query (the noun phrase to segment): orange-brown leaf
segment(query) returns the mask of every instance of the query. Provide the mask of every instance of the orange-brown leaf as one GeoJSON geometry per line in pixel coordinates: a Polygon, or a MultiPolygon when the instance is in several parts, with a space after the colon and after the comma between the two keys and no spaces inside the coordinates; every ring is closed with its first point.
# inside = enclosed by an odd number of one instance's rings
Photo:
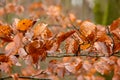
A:
{"type": "Polygon", "coordinates": [[[90,47],[92,45],[88,43],[89,44],[84,44],[80,45],[80,49],[83,49],[84,50],[90,47]]]}
{"type": "Polygon", "coordinates": [[[75,33],[75,30],[71,31],[61,34],[63,35],[58,36],[57,41],[59,43],[60,43],[69,37],[74,33],[75,33]]]}
{"type": "Polygon", "coordinates": [[[8,42],[12,41],[12,38],[10,37],[13,31],[12,30],[10,27],[11,26],[5,25],[0,25],[0,37],[3,41],[8,42]]]}
{"type": "Polygon", "coordinates": [[[113,35],[117,37],[118,40],[120,40],[120,28],[118,28],[112,31],[113,35]]]}
{"type": "Polygon", "coordinates": [[[7,54],[8,55],[13,55],[17,54],[18,49],[22,46],[22,39],[23,35],[20,33],[19,33],[15,35],[13,39],[13,42],[8,43],[5,47],[5,51],[7,54]]]}
{"type": "Polygon", "coordinates": [[[56,48],[53,49],[58,50],[59,47],[61,42],[62,42],[72,35],[74,33],[75,33],[74,29],[73,31],[71,31],[64,33],[57,37],[57,39],[55,43],[54,43],[56,47],[56,48]]]}
{"type": "Polygon", "coordinates": [[[22,19],[24,20],[20,20],[17,25],[17,29],[21,31],[26,31],[27,30],[34,25],[36,21],[34,21],[27,19],[22,19]]]}
{"type": "Polygon", "coordinates": [[[114,52],[116,52],[120,51],[120,41],[115,35],[113,39],[114,39],[114,50],[113,48],[114,52]]]}
{"type": "Polygon", "coordinates": [[[82,66],[82,62],[79,62],[79,63],[75,68],[77,72],[82,66]]]}
{"type": "Polygon", "coordinates": [[[12,28],[11,30],[10,26],[6,25],[0,25],[0,37],[5,36],[10,36],[12,32],[12,28]]]}
{"type": "Polygon", "coordinates": [[[66,40],[65,50],[66,48],[66,53],[75,53],[78,49],[78,42],[76,40],[69,38],[66,40]]]}
{"type": "Polygon", "coordinates": [[[46,39],[52,37],[52,32],[47,28],[47,24],[42,23],[38,23],[40,24],[37,24],[37,26],[35,26],[33,30],[34,32],[34,37],[40,36],[44,39],[46,39]]]}
{"type": "Polygon", "coordinates": [[[0,62],[8,62],[9,61],[9,57],[4,55],[0,55],[0,62]]]}
{"type": "Polygon", "coordinates": [[[116,19],[118,20],[113,21],[113,22],[110,26],[110,31],[112,31],[119,27],[120,25],[120,18],[116,19]]]}
{"type": "Polygon", "coordinates": [[[43,31],[44,33],[44,29],[45,30],[47,25],[43,23],[39,23],[41,24],[38,24],[33,28],[34,36],[39,36],[43,31]]]}
{"type": "Polygon", "coordinates": [[[110,37],[103,31],[98,31],[96,37],[96,41],[105,42],[111,44],[112,41],[110,37]]]}
{"type": "Polygon", "coordinates": [[[69,14],[69,20],[70,18],[71,22],[75,22],[76,18],[76,16],[72,13],[69,14]]]}
{"type": "Polygon", "coordinates": [[[110,46],[106,45],[106,43],[104,42],[95,42],[94,44],[95,50],[96,48],[97,53],[103,54],[107,56],[111,54],[112,47],[111,49],[110,46]]]}
{"type": "Polygon", "coordinates": [[[86,37],[88,37],[90,35],[95,35],[96,33],[95,34],[96,29],[96,25],[88,21],[83,21],[85,22],[82,22],[80,26],[80,30],[81,34],[85,36],[86,37]]]}
{"type": "Polygon", "coordinates": [[[33,41],[35,42],[32,42],[26,46],[26,49],[28,53],[28,55],[32,56],[33,62],[33,63],[37,63],[40,58],[41,61],[45,59],[47,54],[45,49],[42,47],[44,45],[41,45],[41,43],[37,41],[33,41]]]}

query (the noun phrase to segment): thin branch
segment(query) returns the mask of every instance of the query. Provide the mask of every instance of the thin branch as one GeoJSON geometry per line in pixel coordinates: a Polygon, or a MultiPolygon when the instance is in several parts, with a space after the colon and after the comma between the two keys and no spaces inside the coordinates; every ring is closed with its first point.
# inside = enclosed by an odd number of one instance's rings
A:
{"type": "MultiPolygon", "coordinates": [[[[32,79],[37,80],[50,80],[52,79],[47,79],[43,78],[39,79],[41,78],[37,78],[29,76],[19,76],[18,78],[26,79],[30,79],[34,80],[32,79]]],[[[8,77],[4,77],[0,78],[0,80],[3,80],[13,78],[10,76],[6,76],[8,77]]]]}
{"type": "MultiPolygon", "coordinates": [[[[47,57],[59,58],[66,57],[75,57],[80,56],[93,57],[108,57],[113,56],[120,57],[120,51],[119,51],[115,53],[114,54],[109,56],[109,55],[102,54],[104,55],[97,54],[90,52],[91,53],[85,52],[79,52],[81,53],[76,56],[75,53],[70,53],[66,54],[66,52],[64,53],[60,53],[48,54],[47,57]]],[[[0,55],[4,55],[6,54],[0,53],[0,55]]],[[[15,56],[19,56],[17,53],[15,56]]]]}
{"type": "Polygon", "coordinates": [[[80,48],[80,44],[79,44],[78,48],[75,54],[77,57],[78,55],[79,54],[81,49],[80,48]]]}
{"type": "Polygon", "coordinates": [[[106,27],[107,33],[107,35],[111,38],[112,42],[112,54],[110,55],[111,57],[114,53],[114,40],[113,35],[110,31],[109,26],[106,27]]]}
{"type": "MultiPolygon", "coordinates": [[[[103,54],[103,55],[96,54],[92,53],[88,54],[78,54],[77,56],[73,53],[68,54],[64,53],[60,53],[56,55],[47,55],[47,57],[59,58],[66,57],[75,57],[80,56],[93,57],[110,57],[109,55],[107,56],[103,54]]],[[[111,56],[115,56],[120,57],[120,55],[117,53],[112,55],[111,56]]]]}

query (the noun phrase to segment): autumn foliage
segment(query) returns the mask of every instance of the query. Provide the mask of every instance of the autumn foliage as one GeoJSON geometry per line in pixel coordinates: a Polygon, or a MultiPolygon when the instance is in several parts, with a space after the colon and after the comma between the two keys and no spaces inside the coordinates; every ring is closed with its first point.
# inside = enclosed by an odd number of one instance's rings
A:
{"type": "MultiPolygon", "coordinates": [[[[113,72],[112,80],[119,80],[120,78],[120,73],[119,75],[120,69],[119,70],[120,64],[120,60],[119,56],[120,52],[120,18],[119,18],[109,25],[107,26],[97,25],[92,22],[87,20],[83,21],[76,18],[74,14],[70,13],[69,15],[65,16],[61,11],[61,6],[50,6],[46,9],[43,5],[42,3],[33,3],[30,8],[30,12],[31,11],[33,16],[33,14],[38,14],[32,19],[33,18],[17,19],[19,18],[14,19],[13,23],[11,24],[6,24],[3,22],[1,22],[0,27],[0,48],[4,50],[2,52],[0,55],[0,68],[1,72],[4,72],[13,78],[13,79],[18,80],[25,77],[26,76],[29,76],[33,78],[39,78],[37,79],[45,78],[54,80],[58,80],[63,78],[67,75],[74,75],[76,80],[105,80],[105,77],[102,75],[108,75],[113,72]],[[56,22],[60,25],[58,26],[50,26],[48,21],[48,24],[37,19],[35,19],[42,15],[46,14],[50,20],[47,21],[53,20],[52,24],[56,22]],[[23,65],[24,64],[20,61],[22,60],[26,66],[22,69],[21,68],[20,73],[12,73],[12,66],[18,66],[22,67],[23,65]],[[50,60],[46,67],[48,67],[47,68],[43,70],[40,68],[41,62],[45,62],[47,57],[48,58],[52,56],[52,60],[50,60]],[[34,11],[35,8],[42,8],[39,10],[43,13],[40,14],[39,11],[34,11]],[[59,60],[54,59],[56,57],[61,58],[63,59],[59,60]]],[[[11,5],[12,9],[10,10],[16,11],[15,5],[11,5]]]]}

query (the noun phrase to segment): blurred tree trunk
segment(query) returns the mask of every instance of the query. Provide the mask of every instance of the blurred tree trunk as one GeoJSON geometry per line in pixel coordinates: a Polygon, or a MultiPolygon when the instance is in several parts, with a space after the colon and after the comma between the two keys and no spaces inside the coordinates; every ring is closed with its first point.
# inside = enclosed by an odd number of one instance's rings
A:
{"type": "Polygon", "coordinates": [[[81,10],[82,14],[82,19],[84,20],[88,19],[93,20],[93,12],[91,7],[90,9],[90,2],[89,4],[88,0],[83,0],[82,7],[82,12],[81,10]]]}
{"type": "Polygon", "coordinates": [[[108,0],[108,6],[105,11],[103,18],[103,24],[106,25],[111,24],[113,20],[118,19],[116,18],[120,17],[120,0],[108,0]]]}
{"type": "Polygon", "coordinates": [[[94,12],[94,18],[96,23],[100,24],[107,25],[111,24],[113,20],[118,19],[116,18],[120,17],[120,9],[119,11],[120,4],[120,0],[93,0],[95,1],[95,5],[93,10],[94,12]]]}

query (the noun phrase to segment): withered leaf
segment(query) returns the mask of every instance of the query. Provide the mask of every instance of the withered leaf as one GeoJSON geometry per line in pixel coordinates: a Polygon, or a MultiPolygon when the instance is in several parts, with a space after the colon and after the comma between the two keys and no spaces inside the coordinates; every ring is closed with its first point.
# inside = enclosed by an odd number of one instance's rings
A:
{"type": "MultiPolygon", "coordinates": [[[[50,43],[49,46],[52,46],[49,48],[51,50],[47,51],[48,53],[53,53],[53,52],[57,51],[62,41],[62,42],[67,39],[68,37],[70,37],[72,34],[76,32],[73,30],[73,31],[69,31],[69,32],[64,33],[58,36],[54,43],[54,40],[53,41],[49,41],[50,43]]],[[[48,45],[48,44],[47,45],[48,45]]]]}
{"type": "Polygon", "coordinates": [[[82,66],[82,62],[79,62],[79,63],[75,68],[77,72],[82,66]]]}
{"type": "Polygon", "coordinates": [[[75,53],[78,49],[78,42],[76,40],[69,38],[66,40],[65,49],[66,49],[66,53],[75,53]]]}
{"type": "Polygon", "coordinates": [[[97,53],[102,54],[108,56],[110,54],[106,44],[103,42],[95,42],[94,45],[95,49],[96,47],[97,53]]]}
{"type": "Polygon", "coordinates": [[[21,31],[26,31],[27,30],[34,25],[36,21],[35,21],[28,19],[22,19],[24,20],[20,20],[17,25],[17,29],[21,31]]]}
{"type": "Polygon", "coordinates": [[[60,43],[69,37],[74,33],[75,33],[75,30],[73,30],[62,34],[59,36],[58,36],[56,41],[59,43],[60,43]]]}
{"type": "MultiPolygon", "coordinates": [[[[81,36],[86,38],[86,39],[91,41],[95,39],[94,38],[96,34],[96,25],[91,22],[87,21],[83,21],[80,26],[80,29],[79,30],[81,34],[81,36]]],[[[84,40],[83,39],[83,41],[84,41],[84,40]]]]}
{"type": "Polygon", "coordinates": [[[114,20],[112,24],[110,26],[110,31],[112,31],[118,28],[120,28],[120,18],[119,18],[115,20],[114,20]]]}
{"type": "Polygon", "coordinates": [[[8,62],[9,61],[9,57],[5,55],[0,55],[0,62],[8,62]]]}
{"type": "Polygon", "coordinates": [[[26,49],[28,53],[28,55],[31,55],[33,60],[33,63],[37,63],[40,58],[41,62],[43,60],[46,58],[47,53],[44,47],[42,46],[44,45],[40,45],[44,43],[37,41],[35,41],[30,43],[26,46],[26,49]]]}
{"type": "Polygon", "coordinates": [[[34,36],[39,36],[43,31],[44,33],[44,29],[45,30],[47,25],[43,23],[39,23],[41,24],[38,24],[33,28],[34,36]]]}
{"type": "Polygon", "coordinates": [[[11,27],[8,25],[0,25],[0,39],[1,39],[6,42],[11,42],[12,40],[11,35],[13,31],[11,27]]]}
{"type": "Polygon", "coordinates": [[[20,33],[19,33],[15,35],[13,39],[13,42],[8,43],[5,47],[5,53],[6,51],[7,55],[10,55],[13,54],[11,55],[15,54],[13,55],[17,54],[18,49],[22,46],[22,39],[23,35],[20,33]]]}

